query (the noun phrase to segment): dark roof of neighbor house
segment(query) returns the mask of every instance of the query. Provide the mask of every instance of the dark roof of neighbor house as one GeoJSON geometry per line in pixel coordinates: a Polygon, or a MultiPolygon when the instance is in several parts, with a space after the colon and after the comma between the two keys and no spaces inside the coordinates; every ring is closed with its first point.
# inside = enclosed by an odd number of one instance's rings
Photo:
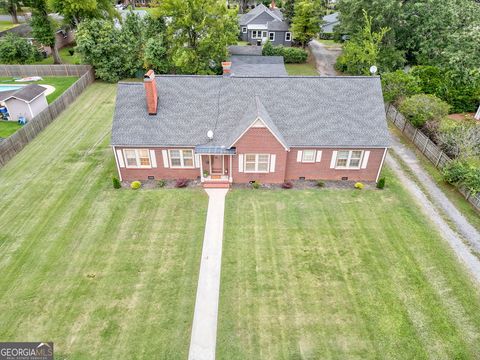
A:
{"type": "Polygon", "coordinates": [[[289,30],[289,26],[285,21],[273,20],[275,21],[271,21],[267,22],[267,29],[270,31],[287,31],[289,30]]]}
{"type": "Polygon", "coordinates": [[[390,139],[387,127],[381,85],[379,77],[244,77],[201,76],[157,76],[156,83],[158,94],[158,115],[147,115],[145,91],[142,83],[119,82],[112,131],[112,145],[141,146],[192,146],[197,145],[230,146],[241,122],[253,112],[252,108],[258,100],[265,110],[260,107],[253,108],[268,114],[269,119],[262,119],[274,124],[288,146],[381,147],[389,146],[390,139]],[[209,129],[214,132],[213,140],[209,141],[206,135],[209,129]]]}
{"type": "Polygon", "coordinates": [[[239,24],[242,25],[246,25],[249,23],[258,16],[264,12],[268,13],[271,16],[280,20],[283,20],[283,15],[281,11],[277,8],[271,9],[262,4],[260,4],[251,10],[247,13],[243,14],[239,17],[239,24]]]}
{"type": "Polygon", "coordinates": [[[333,33],[334,26],[340,23],[339,16],[339,14],[340,13],[337,12],[330,14],[323,17],[322,33],[333,33]]]}
{"type": "Polygon", "coordinates": [[[262,54],[262,46],[249,45],[245,46],[231,45],[228,49],[230,54],[233,55],[244,55],[261,56],[262,54]]]}
{"type": "Polygon", "coordinates": [[[239,55],[231,56],[231,72],[232,76],[288,76],[284,63],[284,60],[282,56],[257,56],[239,55]]]}
{"type": "Polygon", "coordinates": [[[15,98],[19,100],[22,100],[28,103],[32,101],[47,90],[45,87],[35,84],[28,84],[30,85],[23,86],[19,89],[15,90],[0,92],[0,101],[6,101],[11,98],[15,98]]]}

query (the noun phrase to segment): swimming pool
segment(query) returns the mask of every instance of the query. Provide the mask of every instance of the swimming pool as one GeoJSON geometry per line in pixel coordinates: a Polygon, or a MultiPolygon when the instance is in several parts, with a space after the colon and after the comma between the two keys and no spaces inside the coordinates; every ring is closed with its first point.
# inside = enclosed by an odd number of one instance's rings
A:
{"type": "Polygon", "coordinates": [[[21,88],[23,86],[19,85],[0,85],[0,92],[5,91],[13,90],[17,90],[21,88]]]}

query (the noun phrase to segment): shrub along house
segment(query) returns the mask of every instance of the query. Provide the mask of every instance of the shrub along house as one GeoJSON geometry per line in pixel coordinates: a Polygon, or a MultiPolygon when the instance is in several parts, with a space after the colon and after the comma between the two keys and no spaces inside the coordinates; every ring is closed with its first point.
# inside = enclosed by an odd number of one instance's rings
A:
{"type": "Polygon", "coordinates": [[[239,20],[240,32],[240,36],[241,40],[246,41],[254,45],[259,45],[264,44],[267,40],[276,45],[291,46],[292,40],[292,35],[289,29],[289,24],[284,20],[282,12],[275,6],[275,2],[273,0],[270,9],[261,3],[249,12],[240,16],[239,20]]]}
{"type": "Polygon", "coordinates": [[[305,179],[377,181],[380,173],[390,140],[387,126],[379,77],[241,77],[229,76],[229,68],[224,76],[155,76],[151,70],[145,76],[144,83],[119,82],[112,131],[112,145],[120,178],[127,181],[153,179],[201,179],[205,186],[227,186],[231,183],[245,183],[257,180],[263,183],[281,183],[287,180],[305,179]]]}

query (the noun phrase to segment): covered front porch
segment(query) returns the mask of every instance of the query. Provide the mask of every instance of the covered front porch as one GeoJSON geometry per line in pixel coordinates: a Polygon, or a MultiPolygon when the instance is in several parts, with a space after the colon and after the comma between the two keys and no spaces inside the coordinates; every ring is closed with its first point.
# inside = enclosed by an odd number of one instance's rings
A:
{"type": "Polygon", "coordinates": [[[205,184],[219,185],[222,184],[229,184],[233,182],[232,171],[233,168],[232,163],[233,162],[232,158],[236,153],[236,148],[228,149],[224,147],[216,146],[195,146],[195,155],[199,158],[201,182],[205,184]]]}

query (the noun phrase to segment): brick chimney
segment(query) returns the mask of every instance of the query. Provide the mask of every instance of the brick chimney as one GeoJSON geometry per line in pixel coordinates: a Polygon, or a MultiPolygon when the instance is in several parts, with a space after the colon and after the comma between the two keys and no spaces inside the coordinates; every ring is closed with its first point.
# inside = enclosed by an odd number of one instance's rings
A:
{"type": "Polygon", "coordinates": [[[144,86],[146,95],[146,99],[147,109],[149,115],[157,115],[158,98],[154,70],[149,70],[144,76],[144,86]]]}
{"type": "Polygon", "coordinates": [[[223,74],[223,76],[228,77],[231,75],[231,62],[222,62],[223,74]]]}

